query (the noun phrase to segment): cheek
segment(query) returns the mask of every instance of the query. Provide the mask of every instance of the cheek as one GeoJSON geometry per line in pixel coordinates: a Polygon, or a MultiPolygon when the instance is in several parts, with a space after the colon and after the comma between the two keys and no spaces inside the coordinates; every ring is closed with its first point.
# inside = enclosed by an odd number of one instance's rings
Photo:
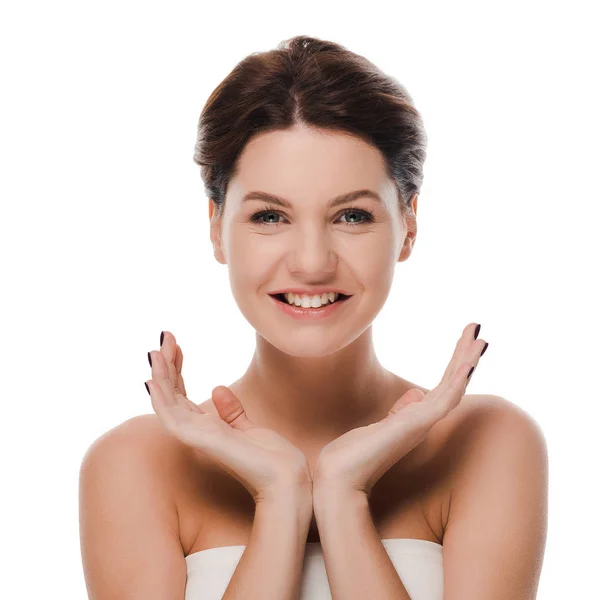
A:
{"type": "Polygon", "coordinates": [[[267,244],[263,238],[258,240],[259,236],[247,238],[242,241],[240,236],[236,242],[229,247],[229,272],[232,285],[247,292],[251,289],[261,285],[268,281],[270,273],[279,256],[274,250],[273,245],[267,244]]]}
{"type": "Polygon", "coordinates": [[[364,283],[367,288],[389,287],[393,278],[396,262],[393,248],[386,245],[372,245],[368,248],[364,248],[363,251],[356,253],[350,265],[356,276],[364,283]]]}

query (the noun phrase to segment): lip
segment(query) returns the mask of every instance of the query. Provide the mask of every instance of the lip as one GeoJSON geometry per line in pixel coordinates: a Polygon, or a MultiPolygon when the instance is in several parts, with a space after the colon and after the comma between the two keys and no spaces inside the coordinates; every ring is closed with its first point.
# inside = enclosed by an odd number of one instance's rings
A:
{"type": "Polygon", "coordinates": [[[276,290],[268,293],[271,295],[278,294],[293,293],[299,295],[321,295],[328,292],[340,293],[346,296],[351,296],[352,294],[343,289],[338,288],[324,287],[316,287],[312,289],[292,288],[288,288],[276,290]]]}
{"type": "Polygon", "coordinates": [[[323,318],[336,313],[350,300],[350,296],[319,308],[304,308],[289,304],[280,300],[274,296],[269,295],[272,300],[282,312],[296,319],[310,319],[308,320],[323,318]]]}

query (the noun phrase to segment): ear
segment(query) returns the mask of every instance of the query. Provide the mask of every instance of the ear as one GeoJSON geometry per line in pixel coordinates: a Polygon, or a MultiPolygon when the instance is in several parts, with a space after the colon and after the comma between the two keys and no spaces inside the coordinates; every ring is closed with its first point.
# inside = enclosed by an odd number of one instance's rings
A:
{"type": "Polygon", "coordinates": [[[225,256],[222,248],[221,237],[221,231],[222,221],[221,216],[217,215],[216,205],[213,200],[209,199],[210,238],[214,251],[214,255],[217,261],[222,264],[226,264],[225,256]]]}
{"type": "Polygon", "coordinates": [[[399,257],[397,262],[402,262],[409,258],[412,252],[416,240],[417,230],[417,224],[416,219],[418,200],[418,193],[415,193],[412,198],[410,208],[405,216],[405,220],[407,231],[399,257]]]}

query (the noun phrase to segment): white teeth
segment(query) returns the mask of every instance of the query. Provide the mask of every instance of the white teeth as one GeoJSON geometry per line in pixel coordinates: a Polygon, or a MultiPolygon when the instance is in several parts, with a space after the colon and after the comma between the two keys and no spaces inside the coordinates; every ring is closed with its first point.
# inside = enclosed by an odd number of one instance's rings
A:
{"type": "Polygon", "coordinates": [[[327,292],[319,296],[297,295],[291,292],[285,294],[286,299],[289,304],[305,308],[315,308],[335,302],[340,295],[336,292],[327,292]]]}

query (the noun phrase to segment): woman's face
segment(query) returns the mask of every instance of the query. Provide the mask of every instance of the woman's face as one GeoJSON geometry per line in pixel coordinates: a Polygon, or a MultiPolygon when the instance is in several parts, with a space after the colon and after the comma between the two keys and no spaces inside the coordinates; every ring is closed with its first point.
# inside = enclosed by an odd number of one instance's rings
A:
{"type": "Polygon", "coordinates": [[[377,149],[359,139],[342,134],[311,130],[301,125],[292,129],[261,134],[251,140],[240,157],[238,175],[229,182],[223,216],[218,219],[210,201],[211,235],[217,260],[227,265],[234,298],[244,316],[260,335],[287,355],[306,357],[325,356],[350,344],[368,328],[386,301],[392,282],[396,263],[409,257],[412,245],[402,218],[393,182],[386,176],[383,158],[377,149]],[[283,289],[310,288],[315,285],[346,290],[352,296],[326,318],[296,320],[284,313],[269,294],[283,289]],[[329,202],[340,195],[362,189],[374,192],[382,201],[364,195],[330,208],[329,202]],[[289,207],[258,199],[244,200],[245,195],[258,191],[275,195],[289,202],[289,207]]]}

